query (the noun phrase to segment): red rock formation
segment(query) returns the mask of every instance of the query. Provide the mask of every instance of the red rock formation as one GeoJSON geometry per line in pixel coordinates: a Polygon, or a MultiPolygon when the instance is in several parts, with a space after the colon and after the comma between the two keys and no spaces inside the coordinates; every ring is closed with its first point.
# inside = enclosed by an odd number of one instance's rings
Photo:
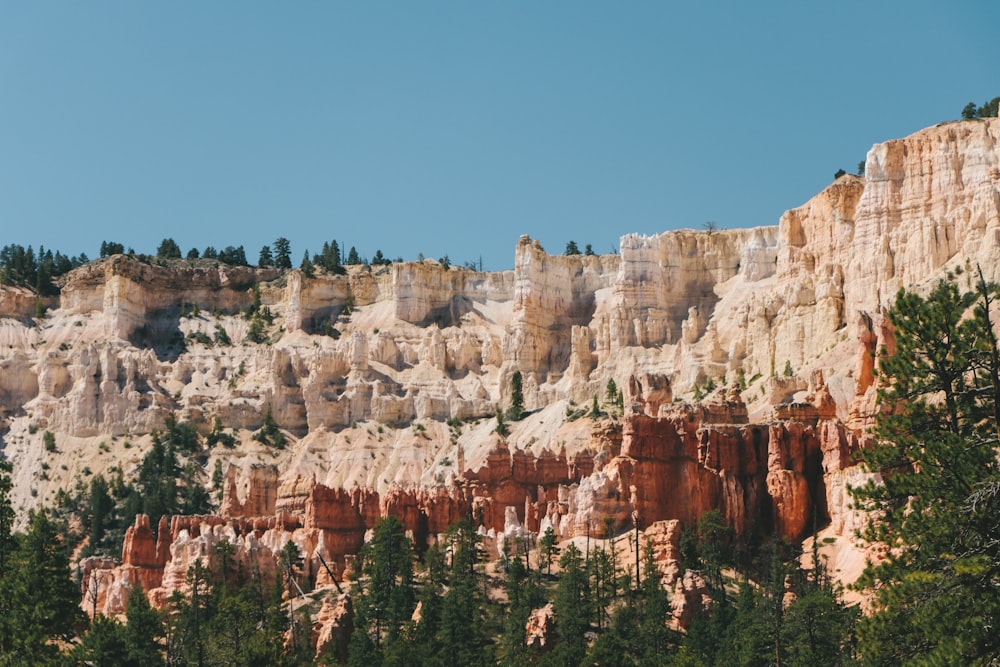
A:
{"type": "Polygon", "coordinates": [[[608,464],[620,474],[622,496],[635,509],[640,526],[644,527],[661,520],[678,519],[690,525],[709,509],[719,509],[741,535],[748,527],[748,513],[757,511],[763,488],[763,459],[767,445],[767,429],[759,425],[703,425],[696,411],[689,411],[660,419],[635,414],[625,420],[621,457],[608,464]]]}

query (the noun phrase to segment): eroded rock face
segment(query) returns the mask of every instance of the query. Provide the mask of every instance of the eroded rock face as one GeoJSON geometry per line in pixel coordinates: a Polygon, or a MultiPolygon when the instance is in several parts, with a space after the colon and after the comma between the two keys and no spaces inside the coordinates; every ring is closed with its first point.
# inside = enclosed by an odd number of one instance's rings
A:
{"type": "MultiPolygon", "coordinates": [[[[337,578],[379,516],[396,515],[420,542],[459,518],[472,517],[491,538],[554,527],[563,539],[591,533],[608,518],[614,530],[675,520],[689,525],[708,509],[719,509],[740,535],[757,525],[792,539],[802,536],[815,513],[847,536],[861,521],[848,507],[847,485],[864,479],[854,462],[877,412],[877,358],[895,347],[885,315],[898,288],[923,290],[958,266],[980,264],[989,280],[1000,278],[1000,119],[949,123],[871,148],[865,178],[844,176],[770,227],[623,236],[618,255],[556,257],[526,236],[517,243],[512,271],[484,273],[424,262],[349,268],[344,276],[231,267],[207,260],[151,264],[121,255],[73,270],[44,318],[34,321],[34,297],[20,288],[0,287],[0,449],[15,464],[13,500],[20,516],[85,475],[134,470],[169,415],[192,422],[206,435],[217,422],[236,444],[206,451],[205,483],[216,462],[226,471],[220,518],[177,519],[155,531],[140,521],[129,530],[121,564],[99,600],[110,609],[127,586],[140,581],[151,590],[182,586],[184,569],[225,539],[265,559],[291,538],[303,548],[315,578],[330,577],[314,554],[322,555],[337,578]],[[493,415],[509,406],[514,372],[522,372],[525,415],[501,438],[493,415]],[[268,412],[289,441],[281,452],[253,439],[268,412]],[[613,388],[622,389],[625,406],[619,420],[589,422],[595,396],[599,411],[618,413],[613,388]],[[252,335],[247,310],[256,306],[268,322],[252,335]],[[57,447],[46,452],[44,432],[53,433],[57,447]]],[[[95,561],[91,572],[112,571],[95,561]]]]}
{"type": "Polygon", "coordinates": [[[526,643],[528,647],[540,650],[551,648],[555,638],[555,617],[552,603],[548,603],[543,607],[533,610],[529,617],[525,628],[526,632],[526,643]]]}

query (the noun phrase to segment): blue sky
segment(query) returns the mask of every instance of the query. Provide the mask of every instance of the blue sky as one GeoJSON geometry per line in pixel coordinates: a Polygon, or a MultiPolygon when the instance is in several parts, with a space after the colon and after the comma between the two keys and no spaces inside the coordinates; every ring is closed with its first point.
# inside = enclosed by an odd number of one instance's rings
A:
{"type": "Polygon", "coordinates": [[[0,241],[97,255],[101,240],[115,240],[145,253],[170,236],[183,248],[243,244],[251,261],[278,236],[290,238],[295,261],[333,238],[369,257],[379,248],[389,257],[448,256],[456,263],[481,259],[487,270],[511,268],[517,237],[527,232],[556,254],[571,240],[610,253],[624,233],[700,227],[709,219],[726,228],[776,224],[783,210],[799,205],[825,186],[839,167],[853,172],[871,145],[959,116],[962,106],[1000,95],[1000,75],[995,56],[1000,3],[988,0],[959,3],[910,1],[664,2],[119,2],[5,3],[0,11],[0,241]]]}

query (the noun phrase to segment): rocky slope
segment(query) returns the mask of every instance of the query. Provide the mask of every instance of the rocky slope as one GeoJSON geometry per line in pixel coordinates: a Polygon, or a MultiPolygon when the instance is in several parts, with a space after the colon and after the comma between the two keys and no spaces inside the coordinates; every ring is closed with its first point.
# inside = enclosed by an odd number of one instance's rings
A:
{"type": "Polygon", "coordinates": [[[458,517],[473,515],[496,541],[553,526],[563,538],[695,519],[705,509],[718,508],[741,534],[771,530],[793,539],[807,534],[815,510],[834,539],[831,554],[848,579],[858,563],[849,540],[860,519],[849,512],[846,487],[862,478],[850,455],[863,444],[874,405],[874,353],[893,342],[882,315],[900,286],[920,288],[966,262],[979,263],[989,279],[1000,279],[1000,120],[987,119],[943,124],[869,150],[864,178],[845,175],[772,227],[623,236],[617,256],[552,256],[526,236],[516,245],[514,270],[487,274],[425,262],[351,268],[346,275],[315,275],[183,261],[157,265],[118,255],[74,270],[46,316],[35,322],[33,295],[10,287],[0,288],[0,448],[15,464],[15,505],[19,512],[53,501],[56,491],[118,465],[132,475],[155,430],[172,414],[208,432],[217,418],[241,444],[210,451],[206,471],[219,460],[229,472],[218,517],[176,518],[154,537],[140,517],[126,540],[122,564],[91,563],[105,609],[120,609],[122,584],[137,581],[164,594],[181,584],[188,564],[225,536],[247,560],[279,549],[289,537],[299,543],[319,580],[327,576],[320,555],[338,577],[379,515],[397,514],[418,539],[440,531],[458,517]],[[509,405],[513,372],[522,373],[527,414],[505,438],[494,434],[494,409],[509,405]],[[618,418],[569,420],[604,393],[609,379],[625,390],[625,408],[618,418]],[[251,439],[268,410],[291,440],[280,452],[251,439]],[[247,310],[256,300],[274,316],[263,343],[250,343],[247,310]],[[55,452],[43,447],[44,432],[55,434],[55,452]],[[720,388],[698,403],[706,385],[720,388]]]}

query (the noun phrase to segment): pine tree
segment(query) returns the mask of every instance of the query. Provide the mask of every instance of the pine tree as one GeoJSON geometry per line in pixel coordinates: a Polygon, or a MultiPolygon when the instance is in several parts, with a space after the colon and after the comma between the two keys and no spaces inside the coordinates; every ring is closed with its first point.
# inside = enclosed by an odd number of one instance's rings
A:
{"type": "Polygon", "coordinates": [[[558,555],[559,550],[555,533],[550,525],[539,540],[539,546],[541,561],[545,563],[546,574],[551,574],[551,564],[554,556],[558,555]]]}
{"type": "Polygon", "coordinates": [[[125,630],[125,640],[130,663],[134,665],[151,665],[162,663],[162,647],[160,642],[164,635],[163,621],[158,611],[153,608],[141,587],[135,585],[130,592],[126,608],[126,614],[127,624],[125,630]]]}
{"type": "Polygon", "coordinates": [[[876,446],[862,451],[864,466],[882,478],[853,491],[857,505],[870,512],[870,523],[862,535],[868,542],[892,546],[883,559],[868,566],[859,584],[875,588],[874,614],[859,623],[859,651],[872,664],[900,664],[908,662],[986,664],[1000,659],[1000,634],[983,631],[1000,625],[1000,526],[998,522],[1000,479],[997,432],[1000,403],[1000,364],[990,307],[997,298],[998,286],[984,283],[981,273],[972,290],[961,293],[954,279],[940,282],[926,298],[901,289],[888,317],[895,331],[896,352],[880,360],[881,391],[876,446]]]}
{"type": "Polygon", "coordinates": [[[69,560],[69,547],[64,538],[65,528],[56,524],[44,510],[31,514],[29,530],[17,540],[17,548],[11,553],[4,571],[0,577],[0,655],[13,664],[45,665],[54,662],[59,652],[54,640],[68,641],[83,627],[84,617],[79,605],[81,597],[80,588],[70,579],[69,560]]]}
{"type": "Polygon", "coordinates": [[[506,416],[510,421],[517,421],[521,419],[524,413],[524,403],[522,375],[520,371],[515,371],[511,378],[511,404],[507,411],[506,416]]]}
{"type": "Polygon", "coordinates": [[[270,247],[264,244],[260,251],[258,259],[258,268],[267,268],[274,265],[274,259],[270,247]]]}
{"type": "Polygon", "coordinates": [[[181,259],[181,250],[177,243],[171,238],[164,238],[158,247],[156,256],[161,259],[181,259]]]}
{"type": "MultiPolygon", "coordinates": [[[[16,546],[16,540],[13,533],[13,528],[15,516],[11,502],[10,494],[13,488],[11,476],[13,468],[11,463],[3,458],[0,453],[0,581],[4,578],[8,571],[10,556],[16,546]]],[[[0,603],[0,610],[2,610],[2,603],[0,603]]]]}
{"type": "Polygon", "coordinates": [[[389,516],[380,520],[374,527],[372,540],[365,545],[360,552],[355,584],[355,628],[350,641],[350,665],[368,665],[399,641],[404,624],[410,619],[416,601],[413,571],[413,545],[396,517],[389,516]]]}
{"type": "Polygon", "coordinates": [[[94,618],[88,631],[70,653],[69,657],[73,664],[99,665],[110,667],[129,667],[134,664],[130,659],[126,628],[117,620],[99,615],[94,618]]]}
{"type": "Polygon", "coordinates": [[[274,266],[281,269],[292,269],[290,243],[288,239],[284,237],[280,237],[273,242],[273,252],[274,266]]]}
{"type": "Polygon", "coordinates": [[[556,632],[558,640],[554,649],[554,664],[567,667],[576,667],[582,663],[587,650],[587,641],[585,635],[590,626],[591,607],[587,587],[587,576],[581,554],[574,544],[570,543],[564,551],[560,560],[561,572],[555,593],[553,604],[556,622],[556,632]]]}
{"type": "Polygon", "coordinates": [[[300,264],[300,269],[304,277],[311,278],[315,275],[314,266],[309,257],[308,250],[304,254],[303,258],[300,264]]]}
{"type": "Polygon", "coordinates": [[[446,664],[474,665],[495,664],[492,658],[492,647],[486,632],[486,612],[487,601],[478,585],[477,565],[481,559],[480,548],[481,538],[467,519],[449,528],[445,536],[451,555],[451,564],[448,577],[448,588],[441,605],[440,627],[437,633],[437,645],[446,664]]]}

